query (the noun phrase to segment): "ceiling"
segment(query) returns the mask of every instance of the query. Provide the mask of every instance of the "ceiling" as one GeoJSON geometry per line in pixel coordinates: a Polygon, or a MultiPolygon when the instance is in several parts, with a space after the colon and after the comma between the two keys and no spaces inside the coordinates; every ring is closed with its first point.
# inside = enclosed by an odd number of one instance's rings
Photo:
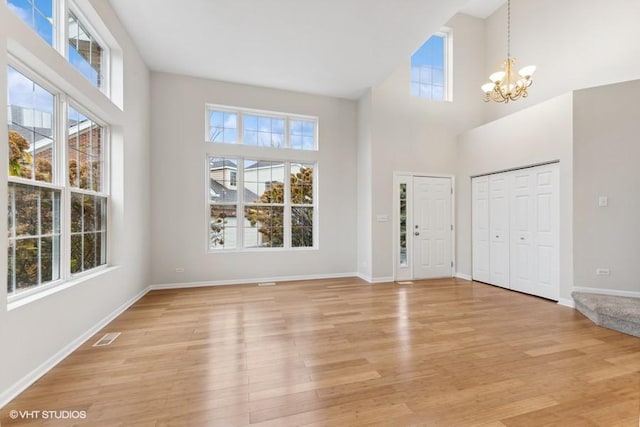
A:
{"type": "Polygon", "coordinates": [[[364,90],[383,80],[433,33],[459,11],[484,18],[506,0],[192,0],[109,0],[134,41],[148,66],[153,70],[260,86],[353,99],[359,97],[364,90]]]}

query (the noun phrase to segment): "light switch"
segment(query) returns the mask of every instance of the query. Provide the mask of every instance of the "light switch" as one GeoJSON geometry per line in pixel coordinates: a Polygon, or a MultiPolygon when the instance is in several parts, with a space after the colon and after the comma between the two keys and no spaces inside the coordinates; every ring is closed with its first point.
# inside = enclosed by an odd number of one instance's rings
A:
{"type": "Polygon", "coordinates": [[[601,207],[607,207],[608,205],[608,197],[606,196],[599,196],[598,202],[598,206],[601,207]]]}

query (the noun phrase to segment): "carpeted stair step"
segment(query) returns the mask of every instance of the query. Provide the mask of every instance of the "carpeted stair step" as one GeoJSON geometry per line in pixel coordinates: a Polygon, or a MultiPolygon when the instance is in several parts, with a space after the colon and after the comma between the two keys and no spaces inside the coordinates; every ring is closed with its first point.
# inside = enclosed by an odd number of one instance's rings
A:
{"type": "Polygon", "coordinates": [[[640,298],[625,297],[605,295],[581,292],[573,292],[572,296],[574,300],[576,309],[596,324],[611,329],[635,336],[640,337],[640,298]]]}

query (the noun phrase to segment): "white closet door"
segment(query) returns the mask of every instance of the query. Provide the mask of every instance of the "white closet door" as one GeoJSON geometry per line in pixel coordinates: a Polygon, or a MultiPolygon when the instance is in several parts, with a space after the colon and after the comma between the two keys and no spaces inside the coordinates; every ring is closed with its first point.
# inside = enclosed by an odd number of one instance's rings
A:
{"type": "Polygon", "coordinates": [[[534,169],[534,185],[536,237],[534,243],[535,257],[536,261],[534,275],[535,281],[533,294],[555,300],[559,299],[559,168],[557,163],[534,169]]]}
{"type": "Polygon", "coordinates": [[[512,172],[511,204],[510,215],[511,219],[510,248],[510,279],[511,289],[532,294],[535,288],[534,268],[535,264],[534,238],[536,225],[535,220],[534,174],[530,168],[512,172]]]}
{"type": "Polygon", "coordinates": [[[508,195],[509,187],[509,179],[510,175],[506,172],[489,176],[489,225],[490,233],[489,237],[490,247],[490,278],[489,283],[499,286],[509,288],[510,284],[509,261],[510,252],[509,247],[509,231],[510,227],[509,214],[509,199],[508,195]]]}
{"type": "Polygon", "coordinates": [[[552,164],[512,172],[511,205],[511,289],[555,300],[559,299],[559,278],[558,274],[559,250],[559,209],[558,164],[552,164]]]}
{"type": "Polygon", "coordinates": [[[490,283],[489,232],[489,179],[487,176],[477,177],[472,179],[472,265],[473,268],[472,275],[473,280],[490,283]]]}

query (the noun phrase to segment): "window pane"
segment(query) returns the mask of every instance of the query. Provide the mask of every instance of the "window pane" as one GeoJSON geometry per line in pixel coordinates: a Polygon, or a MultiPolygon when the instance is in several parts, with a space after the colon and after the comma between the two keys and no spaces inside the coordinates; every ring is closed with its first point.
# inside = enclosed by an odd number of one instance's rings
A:
{"type": "Polygon", "coordinates": [[[315,121],[299,120],[290,120],[290,129],[289,136],[291,149],[311,150],[315,149],[314,139],[315,140],[315,121]]]}
{"type": "Polygon", "coordinates": [[[284,207],[259,205],[257,206],[245,207],[244,214],[244,227],[245,247],[250,248],[277,247],[283,247],[284,236],[283,235],[283,217],[284,207]]]}
{"type": "Polygon", "coordinates": [[[21,19],[37,32],[49,45],[53,45],[53,27],[52,0],[37,0],[33,1],[23,0],[7,0],[7,4],[8,8],[18,15],[21,19]]]}
{"type": "Polygon", "coordinates": [[[53,177],[54,139],[53,113],[54,109],[54,95],[35,83],[13,68],[8,66],[7,82],[9,126],[9,175],[46,182],[52,182],[53,177]]]}
{"type": "Polygon", "coordinates": [[[444,100],[444,81],[445,59],[446,37],[442,36],[434,35],[427,40],[411,57],[411,95],[425,97],[431,99],[444,100]]]}
{"type": "Polygon", "coordinates": [[[292,207],[292,216],[291,220],[292,228],[292,247],[313,247],[313,207],[292,207]]]}
{"type": "Polygon", "coordinates": [[[266,147],[284,147],[284,119],[274,118],[270,117],[247,114],[243,116],[243,143],[246,145],[254,145],[266,147]]]}
{"type": "Polygon", "coordinates": [[[106,264],[106,225],[107,203],[106,197],[82,194],[71,192],[71,199],[71,273],[76,273],[88,270],[106,264]]]}
{"type": "Polygon", "coordinates": [[[294,204],[312,204],[314,199],[313,196],[313,164],[293,163],[291,165],[290,177],[291,183],[291,202],[294,204]]]}
{"type": "Polygon", "coordinates": [[[69,184],[71,187],[100,192],[104,191],[103,184],[104,157],[103,128],[70,106],[68,112],[68,152],[69,184]]]}
{"type": "Polygon", "coordinates": [[[210,202],[215,203],[235,203],[238,201],[237,188],[237,159],[218,157],[209,157],[209,186],[210,202]]]}
{"type": "Polygon", "coordinates": [[[236,248],[237,222],[236,205],[230,205],[220,206],[212,205],[210,208],[211,212],[210,221],[210,249],[214,250],[223,249],[231,249],[236,248]]]}
{"type": "Polygon", "coordinates": [[[22,239],[15,242],[16,247],[15,252],[15,259],[16,281],[15,288],[17,292],[38,285],[38,253],[39,251],[38,238],[30,238],[28,239],[22,239]]]}
{"type": "Polygon", "coordinates": [[[8,190],[8,275],[7,290],[10,295],[35,286],[59,279],[60,233],[60,204],[61,192],[29,185],[23,185],[9,183],[8,190]]]}
{"type": "Polygon", "coordinates": [[[237,114],[235,113],[213,110],[209,110],[209,142],[232,143],[236,143],[237,133],[237,114]]]}
{"type": "Polygon", "coordinates": [[[103,49],[100,45],[73,13],[70,12],[68,24],[69,40],[69,62],[96,87],[102,87],[102,68],[101,70],[103,49]]]}
{"type": "Polygon", "coordinates": [[[245,160],[244,165],[245,193],[245,202],[270,203],[276,203],[280,204],[284,203],[284,162],[279,161],[245,160]]]}

